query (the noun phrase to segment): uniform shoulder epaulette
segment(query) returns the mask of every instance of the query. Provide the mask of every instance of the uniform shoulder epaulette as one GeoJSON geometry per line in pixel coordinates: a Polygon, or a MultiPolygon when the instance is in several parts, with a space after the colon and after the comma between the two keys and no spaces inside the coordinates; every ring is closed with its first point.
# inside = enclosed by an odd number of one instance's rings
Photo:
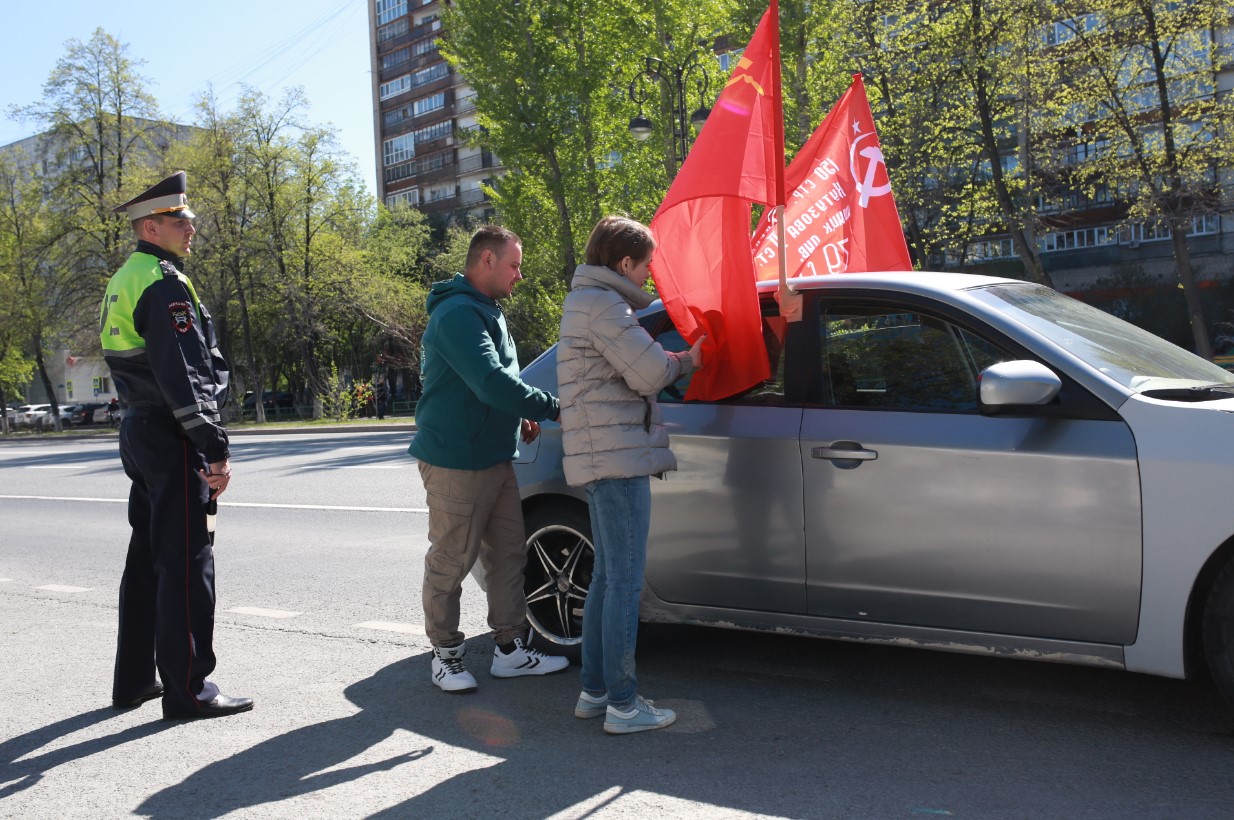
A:
{"type": "Polygon", "coordinates": [[[164,279],[169,277],[173,278],[177,277],[179,273],[174,264],[166,260],[159,259],[159,265],[163,273],[164,279]]]}

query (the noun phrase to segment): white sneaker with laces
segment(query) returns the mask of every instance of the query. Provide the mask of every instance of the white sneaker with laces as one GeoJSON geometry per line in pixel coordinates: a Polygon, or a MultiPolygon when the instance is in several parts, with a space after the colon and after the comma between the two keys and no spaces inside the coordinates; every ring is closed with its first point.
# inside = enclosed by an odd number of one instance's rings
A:
{"type": "Polygon", "coordinates": [[[455,647],[435,647],[431,667],[432,682],[446,693],[459,693],[477,690],[477,682],[471,673],[467,671],[462,659],[465,654],[465,645],[461,644],[455,647]]]}
{"type": "Polygon", "coordinates": [[[506,678],[529,675],[544,675],[563,670],[569,666],[569,661],[566,657],[545,655],[537,650],[525,647],[522,638],[515,638],[514,649],[508,654],[503,653],[499,647],[495,648],[490,671],[493,677],[506,678]]]}
{"type": "Polygon", "coordinates": [[[637,696],[634,704],[627,712],[620,711],[610,704],[606,710],[606,719],[602,729],[609,734],[626,734],[663,728],[675,723],[676,715],[673,710],[654,707],[653,702],[637,696]]]}

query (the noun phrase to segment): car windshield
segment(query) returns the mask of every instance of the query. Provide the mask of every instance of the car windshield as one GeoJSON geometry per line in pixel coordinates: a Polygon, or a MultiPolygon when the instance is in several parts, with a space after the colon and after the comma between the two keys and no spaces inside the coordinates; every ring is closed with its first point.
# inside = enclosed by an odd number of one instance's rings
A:
{"type": "Polygon", "coordinates": [[[970,291],[971,295],[1006,314],[1062,347],[1118,383],[1135,392],[1214,385],[1234,386],[1234,374],[1151,333],[1075,299],[1038,285],[1006,284],[970,291]]]}

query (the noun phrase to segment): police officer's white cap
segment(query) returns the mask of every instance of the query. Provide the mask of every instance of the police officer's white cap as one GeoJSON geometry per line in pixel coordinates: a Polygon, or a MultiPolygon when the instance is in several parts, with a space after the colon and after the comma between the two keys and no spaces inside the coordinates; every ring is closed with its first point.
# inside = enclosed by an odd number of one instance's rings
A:
{"type": "Polygon", "coordinates": [[[189,209],[186,193],[186,172],[178,171],[127,202],[115,208],[113,212],[119,214],[126,214],[129,221],[152,215],[162,215],[179,218],[195,218],[195,214],[189,209]]]}

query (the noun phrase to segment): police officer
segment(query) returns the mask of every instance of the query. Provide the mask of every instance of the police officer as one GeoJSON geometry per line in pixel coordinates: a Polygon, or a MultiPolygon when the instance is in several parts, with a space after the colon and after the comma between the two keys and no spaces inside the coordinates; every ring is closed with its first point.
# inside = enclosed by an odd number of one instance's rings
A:
{"type": "Polygon", "coordinates": [[[130,219],[137,238],[137,249],[109,281],[101,310],[101,343],[124,413],[120,431],[121,460],[131,485],[128,512],[132,533],[120,589],[118,646],[112,697],[115,708],[130,708],[161,696],[164,719],[215,717],[250,710],[253,700],[225,696],[206,678],[216,666],[212,643],[215,604],[213,540],[206,511],[228,486],[230,474],[228,438],[218,415],[227,395],[229,369],[218,348],[211,318],[178,265],[191,251],[195,216],[187,204],[185,172],[178,172],[114,210],[130,219]]]}

